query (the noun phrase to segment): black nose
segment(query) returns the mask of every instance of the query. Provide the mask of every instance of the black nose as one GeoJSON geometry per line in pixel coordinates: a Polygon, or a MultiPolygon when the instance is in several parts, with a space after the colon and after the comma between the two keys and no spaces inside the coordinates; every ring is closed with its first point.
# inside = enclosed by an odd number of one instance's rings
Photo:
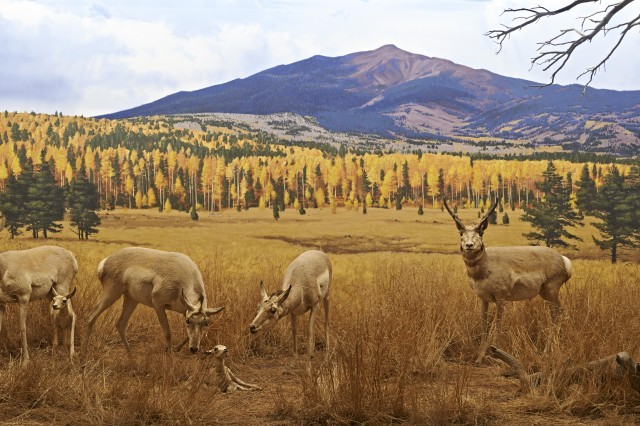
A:
{"type": "Polygon", "coordinates": [[[466,243],[466,247],[468,248],[472,248],[473,247],[473,243],[466,243]]]}
{"type": "Polygon", "coordinates": [[[256,326],[254,325],[250,325],[250,331],[251,333],[255,333],[256,331],[256,326]]]}
{"type": "Polygon", "coordinates": [[[198,352],[198,348],[191,347],[189,348],[191,353],[196,353],[198,352]]]}

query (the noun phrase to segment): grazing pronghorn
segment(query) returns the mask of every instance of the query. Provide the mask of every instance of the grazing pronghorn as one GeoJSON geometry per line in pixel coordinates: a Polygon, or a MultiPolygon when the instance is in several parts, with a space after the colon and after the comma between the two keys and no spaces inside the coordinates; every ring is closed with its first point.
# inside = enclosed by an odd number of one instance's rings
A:
{"type": "Polygon", "coordinates": [[[41,246],[34,248],[0,253],[0,326],[1,328],[5,310],[5,303],[18,303],[20,315],[20,328],[22,343],[22,360],[25,364],[29,362],[29,356],[26,332],[26,323],[28,306],[31,301],[43,299],[52,295],[51,289],[54,285],[58,290],[67,294],[78,269],[78,264],[73,254],[68,250],[55,246],[41,246]]]}
{"type": "Polygon", "coordinates": [[[77,288],[74,288],[70,294],[66,295],[59,294],[53,286],[51,290],[54,296],[51,303],[50,310],[50,315],[54,332],[52,354],[56,353],[58,345],[58,331],[61,331],[63,344],[68,349],[70,359],[73,360],[75,349],[74,339],[76,316],[72,308],[71,299],[76,292],[77,288]]]}
{"type": "MultiPolygon", "coordinates": [[[[201,274],[196,264],[185,254],[137,247],[129,247],[117,251],[100,262],[96,272],[103,286],[101,296],[90,315],[83,342],[82,359],[84,361],[88,348],[91,331],[98,316],[118,299],[123,298],[122,312],[116,326],[127,352],[131,355],[131,349],[126,337],[126,328],[130,317],[139,303],[151,307],[155,310],[164,333],[167,350],[171,351],[171,334],[166,313],[166,309],[184,314],[186,318],[187,337],[190,351],[194,353],[198,351],[203,330],[208,324],[208,316],[222,311],[224,307],[208,308],[204,285],[201,274]]],[[[185,344],[186,340],[177,348],[179,349],[185,344]]]]}
{"type": "Polygon", "coordinates": [[[314,330],[314,321],[321,301],[324,306],[325,347],[328,348],[329,342],[328,330],[331,282],[332,278],[332,265],[327,255],[321,251],[311,250],[303,253],[291,262],[285,271],[282,288],[269,296],[265,289],[264,284],[260,281],[261,300],[257,308],[257,314],[250,326],[250,332],[255,333],[272,327],[285,316],[290,315],[292,330],[294,354],[297,354],[297,318],[310,310],[308,330],[308,337],[307,352],[310,357],[315,349],[314,330]]]}
{"type": "Polygon", "coordinates": [[[481,314],[485,327],[483,341],[476,362],[481,364],[491,343],[491,328],[487,316],[489,302],[496,303],[496,328],[498,328],[502,315],[505,301],[517,301],[530,299],[538,295],[550,303],[552,317],[554,322],[561,310],[558,296],[561,287],[571,276],[571,261],[551,248],[539,246],[485,247],[482,238],[490,216],[496,208],[498,201],[494,203],[478,224],[465,225],[449,207],[445,197],[444,205],[454,220],[460,235],[460,248],[470,281],[470,285],[482,302],[481,314]]]}

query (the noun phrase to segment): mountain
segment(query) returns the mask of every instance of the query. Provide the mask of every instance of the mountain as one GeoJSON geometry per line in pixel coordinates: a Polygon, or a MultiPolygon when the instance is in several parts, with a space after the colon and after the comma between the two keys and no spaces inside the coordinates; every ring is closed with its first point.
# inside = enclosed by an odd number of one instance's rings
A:
{"type": "Polygon", "coordinates": [[[288,112],[311,117],[325,129],[341,132],[375,134],[384,137],[477,140],[517,140],[549,145],[560,144],[575,150],[636,153],[640,144],[640,91],[616,91],[590,88],[582,95],[583,87],[579,85],[536,87],[534,82],[502,76],[485,70],[473,69],[447,60],[410,53],[390,44],[374,50],[337,57],[314,56],[305,60],[272,68],[248,77],[190,92],[179,92],[144,105],[104,116],[110,118],[174,114],[225,113],[264,115],[288,112]]]}

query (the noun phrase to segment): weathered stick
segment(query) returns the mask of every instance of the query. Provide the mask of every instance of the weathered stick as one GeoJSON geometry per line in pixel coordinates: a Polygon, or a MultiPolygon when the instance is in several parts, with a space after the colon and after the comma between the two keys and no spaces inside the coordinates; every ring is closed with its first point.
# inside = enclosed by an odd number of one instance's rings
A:
{"type": "MultiPolygon", "coordinates": [[[[640,365],[631,356],[628,352],[619,352],[619,353],[597,360],[581,364],[567,369],[567,374],[570,380],[574,380],[581,374],[585,372],[596,372],[600,374],[604,377],[610,377],[616,379],[621,379],[628,375],[632,380],[632,386],[635,388],[640,387],[640,365]]],[[[524,391],[539,385],[541,377],[541,372],[529,374],[521,363],[514,357],[498,348],[491,346],[487,355],[502,361],[510,367],[521,382],[521,390],[524,391]]]]}

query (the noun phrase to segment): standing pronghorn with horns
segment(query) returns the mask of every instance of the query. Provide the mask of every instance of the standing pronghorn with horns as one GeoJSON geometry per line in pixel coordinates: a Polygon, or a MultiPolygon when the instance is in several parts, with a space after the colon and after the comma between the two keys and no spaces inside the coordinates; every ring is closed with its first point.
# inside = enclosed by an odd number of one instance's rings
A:
{"type": "Polygon", "coordinates": [[[538,246],[493,247],[485,248],[482,238],[490,216],[497,207],[497,199],[478,224],[466,225],[451,211],[444,197],[444,205],[454,220],[460,235],[461,244],[460,248],[470,281],[470,285],[481,300],[481,315],[485,328],[483,340],[476,362],[482,362],[491,343],[491,329],[487,314],[489,302],[496,303],[496,329],[498,328],[502,315],[505,301],[527,300],[539,295],[551,304],[551,312],[554,322],[560,312],[561,308],[558,296],[561,287],[571,276],[571,261],[551,248],[538,246]]]}

